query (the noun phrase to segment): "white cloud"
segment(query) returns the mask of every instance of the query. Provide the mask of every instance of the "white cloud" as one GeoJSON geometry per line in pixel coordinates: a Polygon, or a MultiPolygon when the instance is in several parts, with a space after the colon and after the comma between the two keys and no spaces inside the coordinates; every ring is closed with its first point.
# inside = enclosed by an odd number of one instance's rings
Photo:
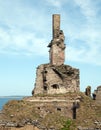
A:
{"type": "MultiPolygon", "coordinates": [[[[76,2],[72,5],[77,8],[71,10],[75,11],[76,12],[71,12],[72,16],[67,13],[69,12],[65,12],[64,15],[64,23],[65,21],[64,27],[64,31],[66,38],[67,46],[66,55],[66,61],[68,60],[72,61],[88,63],[92,63],[96,65],[101,65],[101,61],[98,59],[101,59],[101,53],[100,55],[101,45],[101,28],[100,24],[99,24],[101,20],[100,16],[98,12],[97,3],[94,6],[94,1],[88,0],[85,3],[85,0],[73,0],[76,2]],[[79,14],[79,18],[78,16],[79,14]]],[[[100,8],[99,10],[101,10],[100,8]]]]}
{"type": "Polygon", "coordinates": [[[51,6],[53,6],[57,8],[61,8],[64,4],[68,2],[68,0],[46,0],[47,3],[51,6]]]}
{"type": "Polygon", "coordinates": [[[38,14],[37,11],[34,7],[33,9],[26,5],[25,5],[18,0],[19,1],[13,1],[8,3],[7,1],[5,2],[0,2],[0,40],[0,53],[18,54],[33,55],[42,55],[46,56],[47,53],[48,52],[43,50],[47,50],[47,40],[45,39],[47,34],[47,27],[48,25],[46,21],[45,23],[45,19],[47,19],[45,15],[41,15],[42,12],[41,11],[39,16],[38,14]]]}
{"type": "Polygon", "coordinates": [[[24,32],[21,30],[16,30],[18,29],[14,30],[10,30],[9,32],[7,32],[4,30],[0,30],[1,34],[0,32],[0,38],[1,36],[0,40],[1,52],[4,53],[6,49],[6,53],[9,52],[7,53],[13,53],[11,52],[9,51],[14,51],[15,49],[16,53],[12,52],[14,53],[12,54],[16,54],[18,50],[18,54],[21,50],[26,54],[37,55],[43,55],[47,54],[47,48],[46,50],[47,46],[46,48],[47,45],[46,40],[43,38],[37,38],[35,35],[35,34],[28,32],[24,32]]]}
{"type": "Polygon", "coordinates": [[[1,28],[0,29],[0,47],[3,47],[9,45],[8,42],[9,40],[10,42],[10,37],[8,33],[1,28]]]}
{"type": "Polygon", "coordinates": [[[93,5],[91,0],[85,0],[87,1],[83,0],[74,0],[75,2],[81,9],[82,14],[89,20],[90,20],[96,16],[96,10],[93,5]]]}
{"type": "Polygon", "coordinates": [[[15,2],[13,1],[8,3],[7,1],[5,2],[0,2],[0,53],[22,54],[29,55],[37,55],[46,57],[48,53],[48,51],[47,47],[46,47],[51,39],[50,35],[51,33],[51,18],[50,13],[54,11],[50,8],[50,12],[47,12],[48,8],[52,6],[58,9],[59,8],[63,7],[64,5],[68,7],[68,9],[72,10],[72,14],[71,12],[66,12],[69,11],[65,8],[62,8],[61,13],[61,19],[64,29],[65,36],[69,38],[70,41],[68,41],[70,44],[67,43],[67,49],[68,53],[67,55],[67,59],[74,61],[81,62],[85,62],[89,63],[92,62],[96,64],[101,64],[99,60],[101,57],[100,51],[101,45],[101,37],[100,39],[101,34],[100,19],[98,16],[98,10],[91,0],[87,0],[85,3],[85,0],[73,0],[69,4],[69,0],[46,0],[47,3],[43,3],[42,8],[36,8],[34,4],[34,2],[32,6],[25,4],[19,0],[15,2]],[[84,21],[80,19],[83,17],[84,21]],[[77,41],[80,39],[81,43],[77,41]],[[46,5],[47,4],[49,5],[47,8],[46,5]],[[78,18],[78,14],[79,16],[80,14],[79,19],[78,18]],[[79,8],[74,8],[77,7],[79,8]],[[77,22],[77,27],[76,25],[77,22]]]}
{"type": "Polygon", "coordinates": [[[101,45],[101,36],[100,38],[101,32],[97,30],[96,31],[92,28],[88,28],[90,29],[83,29],[80,34],[76,34],[76,32],[71,35],[73,36],[69,39],[72,39],[70,44],[68,48],[67,49],[67,60],[70,59],[68,60],[87,63],[92,63],[96,65],[101,65],[101,61],[98,59],[101,59],[101,53],[100,55],[101,45]],[[77,40],[81,40],[81,42],[77,42],[77,40]],[[76,44],[75,46],[72,44],[76,44]]]}
{"type": "Polygon", "coordinates": [[[53,1],[55,0],[51,0],[47,2],[51,3],[50,4],[56,7],[61,7],[61,2],[57,0],[53,1]]]}

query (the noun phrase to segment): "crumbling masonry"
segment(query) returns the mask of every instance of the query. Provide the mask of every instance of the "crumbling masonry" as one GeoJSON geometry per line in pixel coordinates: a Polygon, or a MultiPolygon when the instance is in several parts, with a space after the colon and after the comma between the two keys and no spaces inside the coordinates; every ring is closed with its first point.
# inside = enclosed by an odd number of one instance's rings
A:
{"type": "Polygon", "coordinates": [[[79,90],[79,69],[74,68],[68,65],[64,65],[65,57],[65,49],[66,47],[64,43],[64,38],[65,40],[64,34],[62,30],[60,30],[60,15],[56,14],[54,14],[52,19],[53,21],[53,37],[51,41],[48,46],[50,48],[49,53],[50,63],[46,64],[41,64],[41,65],[37,67],[36,78],[35,86],[32,92],[33,95],[42,94],[57,94],[71,92],[78,92],[79,90]]]}

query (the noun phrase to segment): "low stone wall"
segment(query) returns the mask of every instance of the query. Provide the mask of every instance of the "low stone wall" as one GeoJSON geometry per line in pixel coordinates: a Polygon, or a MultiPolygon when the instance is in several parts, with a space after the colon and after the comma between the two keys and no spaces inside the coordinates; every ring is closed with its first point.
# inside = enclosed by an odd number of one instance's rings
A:
{"type": "Polygon", "coordinates": [[[47,97],[30,97],[23,100],[25,100],[29,102],[32,102],[34,105],[36,111],[40,110],[40,115],[44,117],[46,115],[48,114],[46,113],[53,113],[60,112],[58,113],[62,116],[65,116],[67,118],[71,118],[72,120],[73,116],[73,111],[72,107],[73,109],[73,105],[74,101],[76,103],[80,103],[80,101],[81,97],[79,96],[78,96],[71,98],[67,97],[69,96],[65,97],[60,96],[62,97],[49,97],[45,96],[47,97]]]}
{"type": "Polygon", "coordinates": [[[96,121],[94,122],[95,126],[96,127],[88,127],[90,128],[86,127],[82,127],[80,126],[76,129],[79,130],[101,130],[101,122],[100,121],[96,121]]]}
{"type": "Polygon", "coordinates": [[[38,128],[31,125],[26,125],[26,126],[18,128],[14,127],[0,127],[0,130],[40,130],[38,128]]]}
{"type": "Polygon", "coordinates": [[[89,128],[85,127],[81,127],[77,129],[80,130],[101,130],[101,128],[89,128]]]}
{"type": "MultiPolygon", "coordinates": [[[[20,128],[10,127],[12,128],[8,127],[9,128],[5,127],[0,127],[0,130],[41,130],[43,129],[38,129],[38,128],[31,125],[27,125],[25,126],[20,128]]],[[[101,130],[101,128],[92,128],[82,127],[78,127],[77,130],[101,130]]],[[[46,129],[49,130],[56,130],[54,129],[46,129]]],[[[44,128],[43,130],[45,130],[44,128]]]]}

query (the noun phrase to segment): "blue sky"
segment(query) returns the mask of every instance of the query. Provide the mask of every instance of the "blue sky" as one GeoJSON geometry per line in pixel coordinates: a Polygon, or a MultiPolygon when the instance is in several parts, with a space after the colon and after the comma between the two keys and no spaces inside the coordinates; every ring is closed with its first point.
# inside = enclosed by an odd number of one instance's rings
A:
{"type": "Polygon", "coordinates": [[[67,64],[80,69],[80,87],[81,91],[84,91],[86,86],[91,85],[92,87],[92,92],[97,86],[101,85],[101,80],[100,76],[101,70],[101,15],[101,0],[43,0],[0,0],[0,96],[7,95],[31,95],[31,92],[34,86],[36,75],[36,69],[39,64],[49,63],[49,57],[47,45],[48,45],[52,38],[52,14],[61,14],[61,28],[64,32],[65,36],[66,51],[65,53],[66,55],[65,64],[67,64]]]}

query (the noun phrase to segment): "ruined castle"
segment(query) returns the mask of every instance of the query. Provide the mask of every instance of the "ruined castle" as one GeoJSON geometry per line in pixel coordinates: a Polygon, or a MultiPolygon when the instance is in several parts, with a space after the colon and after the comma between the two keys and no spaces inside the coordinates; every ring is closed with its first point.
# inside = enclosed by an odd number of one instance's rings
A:
{"type": "Polygon", "coordinates": [[[49,50],[49,55],[50,63],[45,64],[41,64],[41,65],[37,67],[36,77],[35,86],[32,92],[33,95],[42,94],[57,94],[71,92],[78,92],[80,90],[79,85],[79,69],[74,68],[68,65],[66,65],[64,64],[65,58],[65,52],[66,44],[65,46],[64,41],[65,39],[64,34],[62,30],[60,30],[60,15],[58,14],[54,14],[52,17],[52,28],[53,34],[51,42],[48,44],[49,50]]]}
{"type": "Polygon", "coordinates": [[[87,86],[86,93],[81,93],[79,89],[80,89],[79,84],[79,69],[74,68],[68,65],[64,65],[65,57],[65,49],[66,47],[64,43],[64,35],[62,30],[60,30],[60,15],[56,14],[52,17],[53,23],[53,36],[51,41],[48,46],[50,49],[49,51],[50,63],[44,64],[39,65],[37,68],[35,86],[32,92],[33,96],[27,97],[26,97],[22,100],[18,101],[14,100],[10,101],[7,103],[5,105],[2,112],[0,114],[0,130],[55,130],[61,130],[65,129],[80,130],[101,130],[101,86],[98,86],[96,90],[94,91],[93,96],[93,100],[91,100],[91,87],[87,86]]]}

